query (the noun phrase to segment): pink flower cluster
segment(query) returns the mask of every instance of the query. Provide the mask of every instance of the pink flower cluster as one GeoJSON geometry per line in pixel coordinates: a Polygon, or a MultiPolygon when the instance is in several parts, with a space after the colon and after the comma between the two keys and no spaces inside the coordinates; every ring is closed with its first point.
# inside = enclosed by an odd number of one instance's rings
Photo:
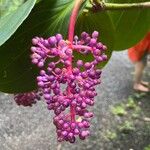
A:
{"type": "Polygon", "coordinates": [[[41,94],[35,91],[31,91],[33,92],[25,93],[15,94],[14,97],[15,102],[19,105],[26,106],[31,106],[36,103],[37,103],[37,101],[41,99],[41,94]]]}
{"type": "MultiPolygon", "coordinates": [[[[88,110],[88,107],[94,105],[94,98],[97,94],[95,88],[96,85],[100,84],[101,70],[96,68],[98,64],[106,60],[107,60],[107,56],[104,54],[107,47],[98,41],[98,37],[99,33],[96,31],[94,31],[91,36],[85,32],[82,33],[80,39],[75,35],[73,43],[63,39],[62,34],[57,34],[47,39],[44,39],[40,37],[36,37],[32,39],[33,48],[31,46],[32,56],[31,54],[32,63],[38,66],[40,69],[39,75],[37,77],[37,81],[38,87],[42,92],[44,98],[47,104],[47,108],[54,111],[55,117],[54,115],[53,121],[56,127],[57,137],[58,135],[58,141],[69,141],[70,143],[74,143],[77,136],[82,140],[83,140],[90,135],[89,126],[90,128],[90,120],[93,116],[93,113],[88,110]],[[75,51],[83,56],[80,60],[75,61],[73,53],[75,51]],[[83,59],[89,54],[93,55],[93,60],[88,62],[83,59]]],[[[27,95],[26,96],[22,94],[15,97],[16,103],[20,99],[25,99],[27,95]]],[[[34,97],[30,92],[31,98],[29,99],[32,104],[36,101],[32,101],[34,97]]]]}

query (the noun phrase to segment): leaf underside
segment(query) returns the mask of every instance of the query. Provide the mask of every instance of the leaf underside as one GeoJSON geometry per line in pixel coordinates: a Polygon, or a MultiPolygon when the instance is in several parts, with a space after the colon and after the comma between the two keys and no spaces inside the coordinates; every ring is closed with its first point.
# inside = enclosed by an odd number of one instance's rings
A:
{"type": "Polygon", "coordinates": [[[0,46],[8,40],[11,36],[23,22],[27,17],[31,11],[34,6],[34,5],[36,1],[37,0],[29,0],[23,4],[16,10],[11,12],[11,13],[5,16],[5,15],[1,17],[0,18],[0,46]]]}
{"type": "MultiPolygon", "coordinates": [[[[117,50],[123,50],[129,48],[133,46],[142,39],[149,30],[150,28],[150,9],[136,9],[132,10],[121,10],[109,11],[108,13],[110,16],[115,28],[115,44],[114,49],[117,50]]],[[[145,2],[146,0],[107,0],[108,2],[117,3],[122,3],[145,2]]],[[[148,1],[150,0],[147,0],[148,1]]]]}

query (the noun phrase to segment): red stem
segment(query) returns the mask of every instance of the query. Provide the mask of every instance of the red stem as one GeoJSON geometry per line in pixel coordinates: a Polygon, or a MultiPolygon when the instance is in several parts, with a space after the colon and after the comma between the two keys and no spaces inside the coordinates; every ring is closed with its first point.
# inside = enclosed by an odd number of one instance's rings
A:
{"type": "MultiPolygon", "coordinates": [[[[70,19],[69,26],[68,35],[68,39],[72,46],[74,36],[75,26],[76,21],[77,17],[80,7],[84,0],[76,0],[75,3],[75,5],[74,5],[70,19]]],[[[71,121],[74,122],[75,122],[75,117],[76,113],[75,112],[75,108],[74,106],[70,106],[71,121]]],[[[72,58],[71,56],[69,60],[70,62],[70,66],[68,68],[68,73],[71,74],[72,74],[72,58]]],[[[72,94],[71,93],[70,90],[72,89],[68,86],[68,95],[72,94]]]]}
{"type": "Polygon", "coordinates": [[[75,25],[77,17],[80,7],[84,0],[75,0],[75,5],[74,5],[70,19],[69,27],[68,34],[68,39],[72,44],[73,40],[75,27],[75,25]]]}

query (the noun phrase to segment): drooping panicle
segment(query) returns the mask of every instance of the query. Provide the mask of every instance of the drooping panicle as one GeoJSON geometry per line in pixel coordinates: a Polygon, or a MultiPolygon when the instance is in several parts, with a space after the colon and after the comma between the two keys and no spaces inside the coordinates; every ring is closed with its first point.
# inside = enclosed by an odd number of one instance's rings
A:
{"type": "Polygon", "coordinates": [[[37,65],[40,69],[39,75],[37,77],[37,82],[38,86],[42,91],[44,99],[47,104],[47,108],[54,111],[55,116],[53,121],[56,127],[58,141],[68,141],[72,143],[75,142],[76,137],[79,136],[79,138],[83,140],[90,134],[89,129],[90,125],[89,120],[93,117],[93,113],[88,111],[88,107],[94,105],[94,97],[97,95],[95,87],[96,85],[100,84],[101,70],[97,69],[97,65],[107,59],[107,57],[105,54],[105,50],[108,48],[100,42],[98,42],[99,33],[95,30],[90,37],[89,33],[83,32],[80,37],[75,36],[72,43],[66,40],[64,40],[61,34],[57,34],[47,39],[36,37],[32,40],[33,47],[31,47],[32,55],[31,54],[32,63],[37,65]],[[74,60],[73,51],[83,55],[83,59],[80,59],[75,62],[74,60]],[[93,60],[89,62],[85,62],[84,58],[87,54],[91,54],[93,56],[93,60]],[[68,108],[71,108],[71,111],[69,112],[68,108]],[[71,66],[71,70],[67,68],[71,66]],[[71,119],[73,115],[74,119],[71,119]],[[74,66],[71,65],[74,64],[74,66]]]}

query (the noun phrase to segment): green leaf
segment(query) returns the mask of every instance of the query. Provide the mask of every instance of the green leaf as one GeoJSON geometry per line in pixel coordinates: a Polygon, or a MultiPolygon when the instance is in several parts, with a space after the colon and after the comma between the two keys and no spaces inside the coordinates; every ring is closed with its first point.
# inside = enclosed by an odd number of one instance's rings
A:
{"type": "Polygon", "coordinates": [[[17,8],[23,4],[25,0],[10,0],[12,1],[8,0],[0,0],[0,17],[10,14],[11,12],[17,10],[15,9],[19,9],[17,8]]]}
{"type": "MultiPolygon", "coordinates": [[[[23,23],[6,43],[0,47],[1,54],[0,57],[0,90],[4,92],[14,93],[31,91],[36,88],[36,84],[35,80],[38,72],[35,68],[37,68],[31,64],[30,55],[31,39],[36,36],[42,36],[45,38],[60,33],[66,38],[67,36],[68,25],[71,12],[74,4],[74,0],[48,0],[46,1],[42,1],[37,4],[32,11],[28,17],[23,23]]],[[[112,52],[111,50],[113,46],[114,32],[111,22],[107,14],[103,14],[94,16],[93,14],[89,14],[89,16],[85,17],[87,22],[84,23],[85,20],[81,12],[79,19],[81,23],[82,28],[79,29],[80,24],[77,24],[77,32],[78,34],[84,31],[89,31],[90,33],[94,30],[98,30],[101,35],[101,40],[107,45],[109,49],[108,53],[112,52]],[[98,19],[100,20],[102,19],[107,20],[101,22],[96,20],[98,19]],[[94,20],[91,22],[93,16],[94,20]]],[[[89,60],[91,56],[83,57],[85,60],[89,60]]],[[[80,55],[75,55],[76,58],[80,55]]]]}
{"type": "Polygon", "coordinates": [[[29,0],[25,3],[15,11],[13,11],[8,15],[4,16],[0,18],[0,45],[1,45],[8,40],[11,36],[17,29],[27,17],[31,11],[35,4],[36,0],[29,0]]]}
{"type": "Polygon", "coordinates": [[[25,92],[30,91],[36,88],[36,84],[35,79],[36,79],[37,71],[36,67],[31,64],[30,54],[31,54],[30,48],[31,46],[31,39],[35,36],[42,36],[46,38],[47,37],[57,33],[60,32],[65,36],[67,35],[68,22],[71,11],[73,5],[73,1],[64,1],[48,0],[46,1],[42,1],[37,4],[29,16],[11,37],[8,41],[0,47],[0,53],[1,51],[0,60],[0,91],[6,92],[9,93],[14,93],[25,92]]]}
{"type": "MultiPolygon", "coordinates": [[[[135,9],[133,10],[121,10],[109,11],[109,14],[113,23],[115,27],[115,45],[114,49],[117,50],[123,50],[133,46],[134,45],[142,39],[149,30],[150,28],[150,10],[147,9],[143,10],[139,9],[135,9]]],[[[107,2],[117,3],[140,2],[147,1],[145,0],[107,0],[107,2]]],[[[146,0],[148,1],[150,0],[146,0]]]]}

